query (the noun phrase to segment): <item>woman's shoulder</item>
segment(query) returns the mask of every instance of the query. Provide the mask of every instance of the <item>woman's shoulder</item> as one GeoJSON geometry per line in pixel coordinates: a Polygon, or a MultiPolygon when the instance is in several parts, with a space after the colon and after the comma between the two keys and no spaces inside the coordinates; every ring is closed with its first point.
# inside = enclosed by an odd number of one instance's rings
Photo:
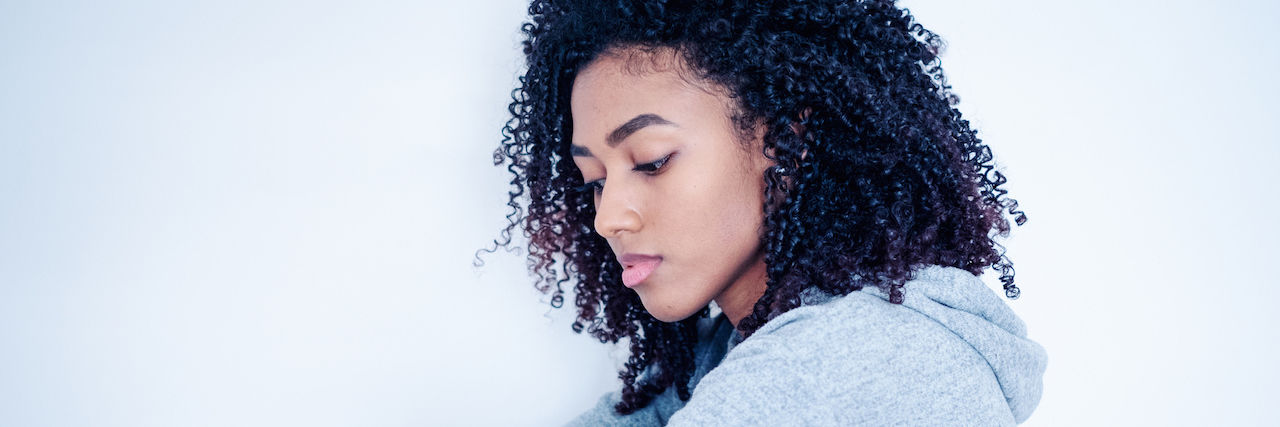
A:
{"type": "Polygon", "coordinates": [[[955,329],[967,330],[982,326],[994,329],[990,331],[1025,339],[1025,328],[1016,315],[977,278],[965,271],[954,268],[930,267],[917,272],[916,277],[903,286],[903,304],[890,304],[888,293],[872,286],[844,295],[829,295],[812,287],[801,296],[805,304],[771,319],[738,347],[742,354],[771,349],[775,347],[791,349],[794,355],[803,357],[809,355],[821,357],[825,350],[860,353],[881,353],[882,346],[901,347],[915,343],[928,350],[940,345],[954,344],[967,348],[964,337],[957,335],[955,329]]]}
{"type": "Polygon", "coordinates": [[[773,319],[728,353],[720,367],[730,367],[737,363],[753,366],[752,371],[761,373],[774,372],[806,379],[805,385],[826,394],[847,392],[864,394],[895,393],[917,388],[937,389],[946,384],[938,384],[939,378],[960,377],[967,386],[997,386],[992,390],[999,394],[998,386],[981,354],[946,325],[912,307],[887,301],[887,295],[876,289],[865,289],[842,296],[836,296],[823,303],[798,307],[773,319]]]}
{"type": "MultiPolygon", "coordinates": [[[[867,289],[842,296],[809,295],[819,303],[802,306],[777,316],[731,350],[717,368],[709,372],[694,391],[694,398],[671,421],[696,424],[715,419],[739,419],[742,425],[803,420],[810,425],[882,424],[930,420],[931,425],[951,418],[951,425],[967,425],[978,419],[981,425],[1010,425],[1025,418],[1025,400],[1039,401],[1039,378],[1043,371],[1043,350],[1025,338],[1025,330],[1013,315],[1012,321],[982,293],[993,293],[978,280],[963,270],[933,267],[923,270],[904,287],[904,304],[891,304],[879,290],[867,289]],[[1026,357],[997,369],[985,353],[1015,353],[1026,357]],[[1006,400],[1006,389],[1031,389],[1035,392],[1006,400]]],[[[1006,365],[1010,362],[996,359],[995,363],[1006,365]]]]}

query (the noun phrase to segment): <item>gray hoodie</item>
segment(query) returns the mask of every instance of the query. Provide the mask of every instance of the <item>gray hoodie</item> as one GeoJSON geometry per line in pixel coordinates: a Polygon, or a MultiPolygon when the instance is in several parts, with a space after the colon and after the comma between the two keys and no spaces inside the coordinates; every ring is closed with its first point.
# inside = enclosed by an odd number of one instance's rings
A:
{"type": "Polygon", "coordinates": [[[900,305],[888,303],[888,295],[873,287],[838,298],[818,293],[806,294],[803,305],[771,320],[744,341],[723,315],[701,323],[692,397],[687,403],[678,399],[672,387],[634,415],[619,416],[611,409],[618,401],[618,392],[605,395],[595,407],[571,422],[569,426],[815,426],[888,425],[1007,426],[1026,421],[1040,400],[1046,355],[1042,347],[1026,338],[1026,327],[1001,298],[970,273],[954,268],[931,267],[920,270],[903,288],[904,302],[900,305]]]}

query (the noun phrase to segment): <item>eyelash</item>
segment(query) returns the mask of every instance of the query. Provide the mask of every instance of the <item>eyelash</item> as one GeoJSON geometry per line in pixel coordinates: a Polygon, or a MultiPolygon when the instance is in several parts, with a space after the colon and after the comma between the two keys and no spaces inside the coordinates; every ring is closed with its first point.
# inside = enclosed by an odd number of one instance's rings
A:
{"type": "MultiPolygon", "coordinates": [[[[674,153],[653,162],[636,165],[632,170],[637,172],[641,172],[650,175],[654,175],[661,171],[664,166],[670,161],[674,153]]],[[[592,192],[596,194],[602,193],[605,180],[601,179],[585,183],[577,189],[582,192],[592,192]]]]}
{"type": "Polygon", "coordinates": [[[656,172],[662,168],[671,158],[673,154],[668,154],[668,155],[656,161],[648,163],[636,165],[633,169],[633,171],[649,173],[651,174],[656,172]]]}

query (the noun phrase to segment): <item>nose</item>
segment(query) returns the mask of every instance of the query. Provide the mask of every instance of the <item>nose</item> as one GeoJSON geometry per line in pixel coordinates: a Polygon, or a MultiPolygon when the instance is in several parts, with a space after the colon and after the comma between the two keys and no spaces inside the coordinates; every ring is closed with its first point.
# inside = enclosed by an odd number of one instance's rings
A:
{"type": "Polygon", "coordinates": [[[639,213],[627,192],[621,187],[613,185],[613,181],[608,181],[601,193],[597,198],[595,224],[596,232],[607,239],[620,237],[624,233],[636,233],[642,228],[642,220],[639,213]]]}

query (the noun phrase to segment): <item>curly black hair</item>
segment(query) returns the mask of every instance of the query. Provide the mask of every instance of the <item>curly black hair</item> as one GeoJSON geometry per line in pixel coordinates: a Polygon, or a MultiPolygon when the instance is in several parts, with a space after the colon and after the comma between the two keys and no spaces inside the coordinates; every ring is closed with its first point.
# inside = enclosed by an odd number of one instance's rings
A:
{"type": "Polygon", "coordinates": [[[494,245],[508,247],[518,227],[529,239],[527,261],[541,291],[551,294],[552,307],[563,306],[565,284],[573,283],[578,314],[573,329],[613,344],[626,337],[631,355],[620,375],[624,386],[617,412],[627,414],[647,405],[655,395],[674,385],[680,399],[689,399],[697,321],[709,311],[667,324],[646,313],[637,294],[621,285],[621,268],[604,238],[594,232],[593,193],[582,189],[582,176],[569,155],[571,135],[570,93],[577,73],[604,53],[630,49],[651,52],[660,49],[674,50],[698,79],[718,86],[736,102],[733,121],[744,130],[763,126],[763,152],[776,163],[765,171],[764,248],[768,278],[766,291],[737,327],[747,337],[775,315],[799,306],[801,290],[812,287],[839,296],[873,285],[888,291],[892,303],[902,303],[901,287],[921,266],[955,266],[977,275],[987,268],[998,269],[1007,297],[1018,298],[1013,269],[995,238],[1009,234],[1008,212],[1020,226],[1026,218],[1001,187],[1007,180],[995,168],[992,155],[954,106],[958,103],[939,66],[940,39],[889,0],[615,0],[533,0],[523,30],[527,68],[508,108],[513,117],[503,129],[504,139],[493,160],[512,172],[509,224],[494,245]]]}

